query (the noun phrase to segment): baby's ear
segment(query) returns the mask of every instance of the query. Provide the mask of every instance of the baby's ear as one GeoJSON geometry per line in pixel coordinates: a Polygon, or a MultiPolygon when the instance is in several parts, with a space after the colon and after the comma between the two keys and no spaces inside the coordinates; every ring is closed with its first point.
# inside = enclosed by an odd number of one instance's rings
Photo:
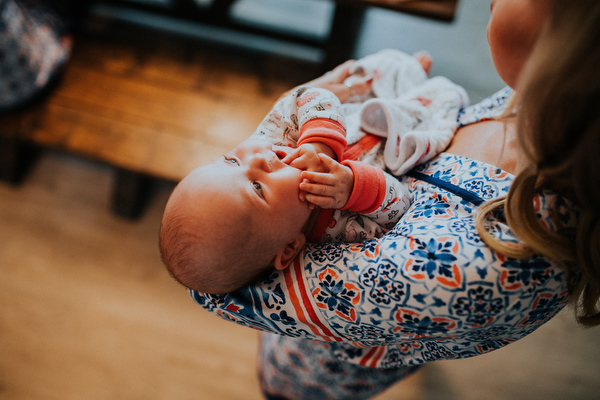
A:
{"type": "Polygon", "coordinates": [[[275,258],[274,263],[275,268],[279,270],[283,270],[287,268],[298,254],[304,246],[306,242],[306,238],[304,234],[300,233],[298,236],[279,250],[275,258]]]}

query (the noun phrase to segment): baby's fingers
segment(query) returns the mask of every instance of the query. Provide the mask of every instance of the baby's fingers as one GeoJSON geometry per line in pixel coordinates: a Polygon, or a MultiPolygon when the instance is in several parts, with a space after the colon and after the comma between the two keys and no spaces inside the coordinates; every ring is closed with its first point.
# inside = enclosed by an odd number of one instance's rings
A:
{"type": "Polygon", "coordinates": [[[308,183],[305,181],[310,181],[317,184],[331,186],[335,184],[335,177],[329,173],[325,173],[310,171],[302,171],[302,176],[304,183],[308,183]]]}
{"type": "Polygon", "coordinates": [[[332,193],[332,187],[330,186],[319,184],[312,182],[302,182],[300,185],[300,190],[305,192],[309,195],[313,195],[325,197],[327,196],[331,196],[335,193],[332,193]]]}
{"type": "Polygon", "coordinates": [[[339,163],[326,155],[320,153],[319,157],[324,166],[326,167],[332,180],[340,184],[340,181],[346,181],[342,184],[348,184],[347,180],[350,180],[350,184],[353,180],[353,173],[351,169],[347,166],[339,163]]]}
{"type": "Polygon", "coordinates": [[[333,198],[329,197],[316,196],[311,194],[306,194],[306,201],[315,206],[325,209],[336,209],[341,207],[337,205],[337,201],[333,198]]]}
{"type": "Polygon", "coordinates": [[[294,151],[288,154],[282,159],[280,160],[284,163],[289,165],[301,155],[299,151],[297,150],[294,151]]]}
{"type": "Polygon", "coordinates": [[[304,200],[314,205],[327,209],[340,207],[339,203],[336,198],[327,195],[327,187],[320,185],[309,183],[304,182],[300,184],[303,195],[304,200]]]}
{"type": "Polygon", "coordinates": [[[304,180],[300,183],[300,190],[305,193],[304,197],[306,201],[310,202],[323,208],[339,208],[343,206],[347,200],[340,192],[340,188],[333,185],[335,179],[330,174],[322,173],[318,173],[303,171],[302,176],[304,180]]]}

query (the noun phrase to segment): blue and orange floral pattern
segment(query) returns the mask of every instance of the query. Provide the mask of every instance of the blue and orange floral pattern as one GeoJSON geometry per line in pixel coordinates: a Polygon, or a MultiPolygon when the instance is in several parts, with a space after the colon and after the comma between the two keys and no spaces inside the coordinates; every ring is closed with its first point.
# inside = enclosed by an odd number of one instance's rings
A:
{"type": "MultiPolygon", "coordinates": [[[[262,283],[224,296],[213,296],[192,292],[194,299],[206,309],[236,323],[277,334],[286,346],[313,346],[343,362],[355,365],[390,369],[417,366],[433,360],[473,357],[503,347],[529,334],[558,313],[567,304],[568,294],[565,274],[559,265],[541,257],[519,260],[508,258],[492,250],[483,243],[473,223],[476,206],[471,199],[487,200],[506,194],[513,179],[512,175],[491,165],[454,155],[443,154],[416,169],[429,180],[406,177],[399,178],[411,198],[411,206],[392,230],[383,237],[358,244],[311,244],[289,269],[274,273],[262,283]],[[317,341],[301,341],[288,338],[303,338],[317,341]]],[[[560,218],[567,227],[576,227],[576,214],[552,193],[544,193],[535,201],[541,223],[553,226],[548,210],[558,208],[561,212],[560,218]]],[[[480,119],[497,114],[509,92],[503,91],[496,97],[462,114],[465,119],[480,119]]],[[[502,240],[516,241],[501,217],[489,218],[490,230],[502,240]]],[[[303,363],[322,364],[318,357],[311,361],[303,354],[303,363]]]]}
{"type": "Polygon", "coordinates": [[[335,269],[327,269],[319,275],[320,285],[311,292],[315,300],[317,307],[335,312],[341,318],[350,322],[356,322],[356,315],[353,307],[360,302],[360,288],[356,285],[350,282],[345,282],[341,280],[335,269]]]}

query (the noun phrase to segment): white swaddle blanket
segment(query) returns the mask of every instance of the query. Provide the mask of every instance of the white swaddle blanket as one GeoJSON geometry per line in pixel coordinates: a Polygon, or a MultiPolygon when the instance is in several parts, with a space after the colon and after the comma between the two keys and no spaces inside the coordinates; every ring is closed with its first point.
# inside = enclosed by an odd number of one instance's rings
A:
{"type": "Polygon", "coordinates": [[[391,99],[396,98],[403,94],[408,90],[426,81],[428,77],[418,60],[414,57],[398,50],[386,49],[360,59],[356,61],[350,70],[351,75],[349,82],[358,77],[370,74],[374,77],[372,88],[373,96],[384,99],[391,99]]]}
{"type": "Polygon", "coordinates": [[[397,50],[384,50],[357,61],[350,72],[356,74],[349,81],[368,74],[374,76],[372,93],[359,99],[354,99],[355,103],[346,105],[346,111],[349,143],[354,143],[367,133],[386,138],[383,152],[384,166],[396,175],[403,174],[418,164],[427,161],[442,152],[449,144],[457,128],[457,117],[460,110],[469,105],[469,99],[465,90],[444,77],[436,77],[429,79],[419,62],[412,56],[397,50]]]}
{"type": "Polygon", "coordinates": [[[364,103],[360,112],[361,129],[369,133],[387,138],[384,151],[384,161],[387,168],[393,173],[397,175],[403,174],[418,164],[426,161],[441,153],[448,145],[452,139],[457,127],[457,118],[459,111],[468,104],[468,95],[464,89],[443,77],[435,77],[409,90],[404,94],[395,99],[386,99],[374,98],[364,103]]]}

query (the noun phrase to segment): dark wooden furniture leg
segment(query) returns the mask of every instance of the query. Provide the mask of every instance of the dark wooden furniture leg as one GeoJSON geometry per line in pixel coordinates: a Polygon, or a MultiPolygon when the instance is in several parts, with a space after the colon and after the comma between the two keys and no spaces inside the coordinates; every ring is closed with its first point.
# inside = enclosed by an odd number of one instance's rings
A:
{"type": "Polygon", "coordinates": [[[152,196],[153,182],[152,178],[139,173],[120,168],[117,168],[112,195],[112,202],[111,206],[114,213],[122,217],[130,219],[137,219],[141,214],[152,196]]]}
{"type": "Polygon", "coordinates": [[[31,124],[32,112],[23,111],[10,115],[4,115],[0,116],[0,180],[6,181],[15,184],[20,183],[36,160],[40,151],[38,147],[23,138],[22,131],[29,129],[27,125],[31,124]]]}
{"type": "Polygon", "coordinates": [[[12,138],[0,136],[0,180],[6,181],[15,184],[20,183],[36,160],[39,153],[39,148],[29,143],[23,142],[16,138],[12,138]]]}
{"type": "Polygon", "coordinates": [[[356,43],[362,27],[365,16],[366,9],[358,5],[349,5],[345,3],[336,3],[335,10],[329,37],[325,47],[325,58],[323,62],[324,71],[330,70],[348,59],[352,58],[356,43]]]}

